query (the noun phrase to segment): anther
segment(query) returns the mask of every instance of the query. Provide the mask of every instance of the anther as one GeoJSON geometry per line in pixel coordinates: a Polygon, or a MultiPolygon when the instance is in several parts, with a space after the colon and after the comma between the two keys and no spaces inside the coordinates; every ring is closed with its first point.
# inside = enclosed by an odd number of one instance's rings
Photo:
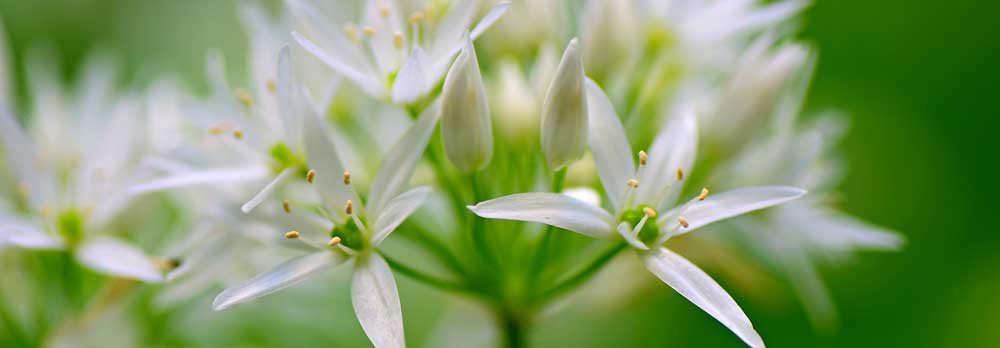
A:
{"type": "Polygon", "coordinates": [[[243,139],[243,132],[239,129],[234,129],[232,134],[235,139],[239,140],[243,139]]]}
{"type": "Polygon", "coordinates": [[[639,184],[639,181],[635,179],[629,179],[626,183],[629,187],[636,188],[638,188],[639,184]]]}
{"type": "Polygon", "coordinates": [[[351,200],[347,200],[346,203],[345,208],[345,212],[347,215],[351,215],[353,212],[353,205],[351,200]]]}
{"type": "Polygon", "coordinates": [[[290,231],[285,234],[285,238],[290,239],[297,239],[300,237],[300,233],[296,231],[292,230],[294,231],[290,231]]]}
{"type": "Polygon", "coordinates": [[[397,49],[402,49],[403,47],[404,42],[403,33],[399,31],[397,31],[394,35],[393,39],[394,47],[397,49]]]}
{"type": "Polygon", "coordinates": [[[646,152],[644,151],[640,151],[639,154],[639,162],[640,166],[644,166],[648,163],[647,162],[648,157],[646,152]]]}
{"type": "Polygon", "coordinates": [[[424,13],[421,11],[416,11],[410,15],[409,20],[411,24],[415,24],[421,21],[424,17],[424,13]]]}
{"type": "Polygon", "coordinates": [[[701,192],[698,197],[699,202],[700,201],[703,201],[707,196],[709,194],[709,190],[707,188],[703,188],[701,191],[701,192]]]}
{"type": "Polygon", "coordinates": [[[351,41],[356,43],[359,42],[357,27],[352,24],[347,24],[344,26],[344,30],[348,37],[351,41]]]}
{"type": "Polygon", "coordinates": [[[362,31],[365,36],[372,37],[376,34],[376,29],[373,27],[369,26],[365,26],[362,30],[362,31]]]}
{"type": "Polygon", "coordinates": [[[252,106],[254,103],[253,99],[249,92],[243,89],[239,89],[235,91],[236,98],[237,97],[238,98],[240,102],[244,104],[246,106],[252,106]]]}
{"type": "Polygon", "coordinates": [[[344,185],[350,185],[351,183],[351,174],[349,171],[345,171],[343,174],[343,181],[344,185]]]}
{"type": "Polygon", "coordinates": [[[682,227],[687,228],[689,227],[689,223],[683,216],[677,218],[678,222],[680,223],[682,227]]]}
{"type": "Polygon", "coordinates": [[[328,243],[329,246],[335,246],[340,244],[341,243],[341,239],[339,236],[335,236],[331,238],[328,243]]]}
{"type": "Polygon", "coordinates": [[[291,207],[289,202],[286,198],[282,203],[283,210],[287,213],[291,213],[291,207]]]}
{"type": "Polygon", "coordinates": [[[656,211],[649,207],[645,207],[643,210],[644,214],[649,217],[651,218],[655,218],[657,215],[656,211]]]}
{"type": "Polygon", "coordinates": [[[682,168],[678,167],[676,174],[677,180],[679,181],[683,180],[684,176],[684,173],[682,168]]]}
{"type": "Polygon", "coordinates": [[[274,93],[276,92],[276,83],[274,80],[270,79],[269,78],[266,82],[266,86],[269,92],[274,93]]]}
{"type": "Polygon", "coordinates": [[[307,172],[306,177],[308,183],[313,183],[314,180],[316,175],[316,171],[312,169],[311,169],[307,172]]]}
{"type": "Polygon", "coordinates": [[[220,126],[213,126],[208,129],[211,135],[219,135],[223,133],[224,131],[224,129],[220,126]]]}
{"type": "Polygon", "coordinates": [[[390,14],[390,7],[387,5],[382,5],[380,9],[380,13],[382,17],[388,18],[390,14]]]}

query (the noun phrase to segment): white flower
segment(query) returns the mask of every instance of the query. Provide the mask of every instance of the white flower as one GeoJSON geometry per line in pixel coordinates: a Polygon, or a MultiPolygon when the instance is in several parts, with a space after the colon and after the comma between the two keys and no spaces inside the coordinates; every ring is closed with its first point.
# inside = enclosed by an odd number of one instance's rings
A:
{"type": "Polygon", "coordinates": [[[325,206],[328,220],[297,209],[286,210],[300,215],[297,229],[284,234],[287,238],[297,240],[310,250],[308,254],[289,260],[241,285],[227,289],[216,297],[213,307],[220,310],[267,295],[303,281],[319,271],[355,259],[351,296],[355,311],[363,329],[376,347],[404,347],[402,318],[396,285],[388,264],[376,251],[377,246],[420,206],[431,191],[425,187],[416,188],[400,194],[414,170],[432,134],[439,116],[436,105],[431,105],[389,152],[369,191],[367,204],[363,204],[353,187],[350,173],[344,170],[325,126],[317,114],[306,115],[305,139],[311,168],[310,177],[325,206]]]}
{"type": "Polygon", "coordinates": [[[477,38],[505,12],[510,3],[500,1],[472,28],[468,27],[480,1],[455,1],[445,14],[418,11],[408,14],[403,13],[395,0],[366,0],[359,22],[360,26],[349,23],[342,24],[325,17],[303,0],[290,0],[288,5],[314,35],[306,36],[297,32],[292,33],[297,42],[339,74],[351,81],[374,98],[381,99],[388,97],[395,103],[410,103],[427,94],[438,82],[445,72],[452,58],[463,46],[463,32],[470,30],[471,40],[477,38]]]}
{"type": "Polygon", "coordinates": [[[449,160],[463,172],[472,172],[481,169],[490,163],[493,152],[493,144],[492,127],[486,93],[471,36],[466,35],[465,45],[449,71],[445,80],[441,98],[441,113],[442,123],[441,127],[442,141],[449,160]]]}
{"type": "Polygon", "coordinates": [[[806,191],[792,187],[772,186],[744,188],[709,196],[707,190],[685,203],[674,206],[686,173],[690,171],[694,160],[697,132],[693,115],[686,111],[675,115],[654,141],[648,156],[644,151],[639,154],[639,169],[635,170],[631,149],[622,127],[609,100],[594,82],[588,81],[587,86],[590,121],[590,142],[600,177],[613,209],[608,211],[562,194],[544,193],[521,193],[485,201],[468,208],[481,217],[544,223],[600,239],[625,241],[635,249],[649,271],[722,323],[752,347],[762,347],[763,343],[744,313],[730,296],[706,274],[685,259],[662,246],[670,237],[689,232],[714,222],[752,211],[780,204],[802,196],[806,191]]]}
{"type": "Polygon", "coordinates": [[[6,163],[12,171],[16,189],[12,197],[6,197],[10,204],[0,212],[0,247],[9,245],[33,249],[60,249],[72,253],[81,264],[100,273],[152,282],[161,282],[165,268],[138,248],[114,236],[110,221],[124,209],[134,196],[127,189],[137,168],[139,151],[143,148],[141,124],[143,117],[138,101],[130,96],[117,95],[113,92],[114,66],[104,58],[96,56],[87,66],[75,95],[67,95],[49,69],[37,59],[29,59],[30,85],[34,104],[32,122],[26,133],[7,106],[0,106],[0,134],[6,163]],[[112,97],[119,97],[113,104],[112,97]]]}
{"type": "Polygon", "coordinates": [[[544,100],[541,116],[541,142],[543,151],[550,168],[554,170],[559,170],[577,160],[583,156],[587,141],[587,103],[583,62],[576,38],[569,41],[544,100]]]}

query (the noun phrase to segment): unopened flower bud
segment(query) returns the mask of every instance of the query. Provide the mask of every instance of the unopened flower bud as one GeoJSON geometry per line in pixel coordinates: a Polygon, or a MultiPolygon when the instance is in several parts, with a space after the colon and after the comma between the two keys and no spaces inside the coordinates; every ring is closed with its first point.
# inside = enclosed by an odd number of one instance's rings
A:
{"type": "Polygon", "coordinates": [[[581,54],[578,46],[577,39],[572,39],[568,45],[557,69],[555,77],[549,87],[543,104],[541,118],[541,142],[543,151],[550,167],[554,170],[560,169],[582,157],[587,143],[588,120],[587,109],[587,102],[585,92],[585,78],[581,54]]]}
{"type": "Polygon", "coordinates": [[[465,45],[448,72],[443,86],[441,106],[442,121],[442,140],[449,160],[463,172],[472,172],[483,168],[491,161],[493,144],[490,114],[479,66],[471,38],[466,34],[465,45]]]}

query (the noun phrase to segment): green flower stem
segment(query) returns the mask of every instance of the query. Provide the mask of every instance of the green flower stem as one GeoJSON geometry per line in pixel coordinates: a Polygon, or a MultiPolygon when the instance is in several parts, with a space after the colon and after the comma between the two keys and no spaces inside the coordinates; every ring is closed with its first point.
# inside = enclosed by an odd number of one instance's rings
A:
{"type": "Polygon", "coordinates": [[[448,248],[446,244],[416,224],[410,224],[408,227],[400,230],[402,235],[411,239],[423,245],[445,265],[457,274],[463,276],[467,274],[462,264],[448,248]]]}
{"type": "Polygon", "coordinates": [[[617,242],[616,244],[598,256],[586,266],[581,269],[576,273],[544,292],[539,298],[542,303],[556,297],[583,284],[593,276],[618,254],[626,249],[628,244],[624,242],[617,242]]]}
{"type": "Polygon", "coordinates": [[[477,298],[483,298],[482,294],[463,284],[441,279],[435,276],[423,272],[410,267],[401,262],[390,257],[381,251],[377,251],[394,271],[404,275],[414,280],[439,289],[445,291],[461,294],[470,295],[477,298]]]}
{"type": "MultiPolygon", "coordinates": [[[[556,229],[555,227],[548,225],[542,233],[541,239],[536,247],[532,264],[528,274],[529,278],[529,282],[536,290],[538,287],[538,278],[544,271],[544,263],[549,253],[550,244],[556,229]]],[[[553,192],[558,193],[562,191],[567,173],[567,168],[563,168],[555,172],[553,176],[552,187],[553,192]]]]}
{"type": "Polygon", "coordinates": [[[509,348],[521,348],[528,347],[527,336],[528,329],[524,320],[522,319],[513,312],[509,310],[504,310],[499,313],[500,326],[502,327],[503,335],[503,346],[509,348]]]}
{"type": "Polygon", "coordinates": [[[13,341],[15,347],[29,347],[33,346],[28,337],[25,330],[21,326],[16,318],[14,313],[11,310],[6,300],[8,296],[0,296],[0,321],[2,321],[6,330],[9,334],[9,338],[13,341]]]}
{"type": "MultiPolygon", "coordinates": [[[[486,230],[483,223],[483,219],[473,214],[468,214],[471,219],[471,226],[470,230],[475,248],[478,254],[484,262],[484,266],[488,268],[498,265],[497,259],[493,254],[489,246],[487,239],[486,230]]],[[[482,198],[480,192],[476,173],[468,175],[469,185],[473,190],[472,204],[479,202],[482,198]]],[[[488,269],[486,275],[495,273],[488,269]]]]}

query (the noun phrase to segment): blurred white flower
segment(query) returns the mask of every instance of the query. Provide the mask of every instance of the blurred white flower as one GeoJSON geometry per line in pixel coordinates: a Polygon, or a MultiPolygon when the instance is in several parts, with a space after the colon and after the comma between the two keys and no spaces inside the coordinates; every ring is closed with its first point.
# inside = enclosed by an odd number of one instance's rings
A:
{"type": "Polygon", "coordinates": [[[366,0],[357,25],[352,23],[339,23],[324,16],[304,0],[289,0],[290,9],[305,24],[308,36],[297,32],[292,33],[297,42],[336,72],[351,81],[374,98],[381,99],[389,98],[396,103],[410,103],[425,95],[440,81],[453,57],[460,51],[463,45],[463,34],[468,30],[473,40],[479,36],[503,15],[510,3],[504,2],[497,3],[472,29],[469,25],[479,5],[479,0],[456,1],[442,14],[431,6],[408,14],[402,12],[401,7],[395,0],[366,0]]]}
{"type": "Polygon", "coordinates": [[[468,208],[481,217],[544,223],[600,239],[625,241],[635,249],[649,271],[722,323],[752,347],[763,347],[762,341],[743,312],[731,297],[705,273],[685,259],[661,246],[670,238],[730,217],[780,204],[802,196],[806,191],[792,187],[770,186],[744,188],[709,196],[706,189],[685,204],[674,205],[683,183],[685,171],[689,173],[694,160],[697,135],[694,117],[689,111],[676,114],[654,141],[649,156],[644,152],[639,152],[639,168],[635,170],[631,149],[622,126],[608,98],[593,81],[587,81],[590,122],[590,142],[600,177],[612,207],[609,211],[562,194],[544,193],[521,193],[485,201],[468,208]],[[646,223],[652,217],[653,223],[646,223]]]}
{"type": "Polygon", "coordinates": [[[355,259],[352,287],[352,302],[363,329],[376,347],[405,347],[402,318],[396,285],[388,264],[376,251],[376,247],[422,204],[431,191],[428,187],[420,187],[401,193],[420,159],[435,128],[439,115],[436,105],[427,109],[386,156],[382,168],[374,180],[368,195],[368,203],[364,205],[351,184],[351,174],[344,169],[326,126],[317,114],[306,114],[304,139],[309,157],[309,179],[322,199],[326,219],[303,209],[286,206],[284,211],[295,216],[297,229],[286,233],[286,239],[300,242],[310,253],[287,261],[243,284],[225,290],[216,297],[213,307],[220,310],[267,295],[303,281],[319,271],[355,259]]]}

